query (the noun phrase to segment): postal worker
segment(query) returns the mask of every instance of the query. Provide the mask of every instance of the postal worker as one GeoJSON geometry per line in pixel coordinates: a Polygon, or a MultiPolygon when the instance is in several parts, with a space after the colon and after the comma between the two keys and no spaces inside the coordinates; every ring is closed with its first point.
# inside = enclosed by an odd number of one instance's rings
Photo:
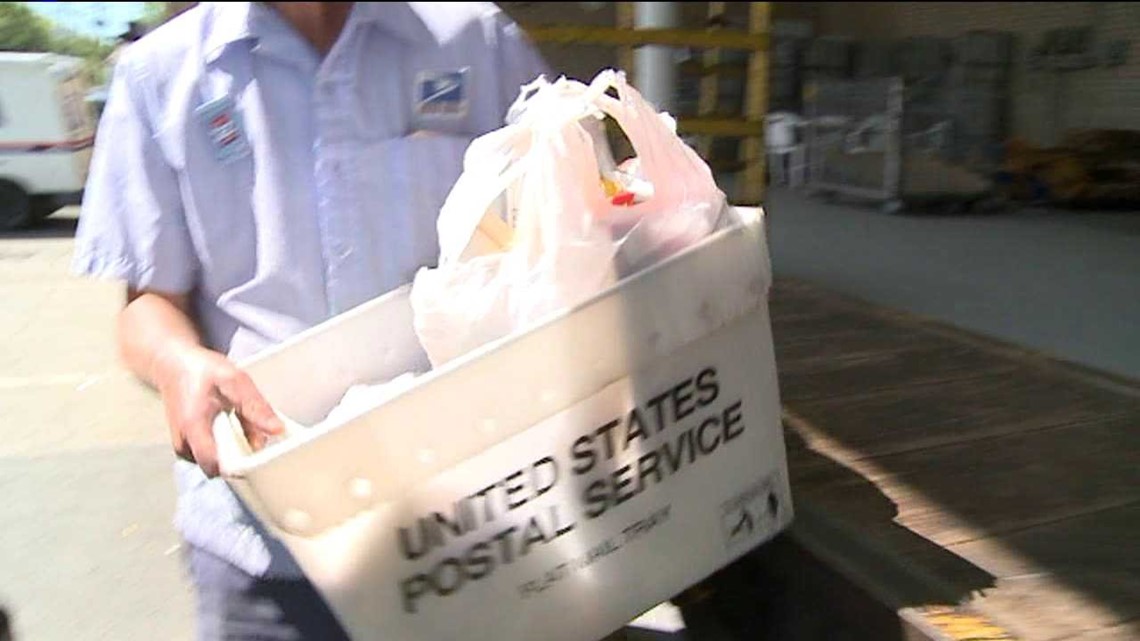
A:
{"type": "Polygon", "coordinates": [[[81,210],[74,265],[79,274],[124,280],[128,294],[118,322],[118,344],[128,368],[161,394],[174,451],[178,494],[176,519],[196,593],[199,639],[330,640],[347,638],[333,615],[281,543],[268,533],[220,478],[211,427],[219,411],[235,411],[253,445],[283,429],[270,407],[233,363],[410,281],[418,268],[435,262],[438,249],[435,217],[461,170],[464,151],[473,138],[500,127],[520,88],[548,69],[517,27],[491,3],[199,3],[131,45],[116,65],[81,210]]]}

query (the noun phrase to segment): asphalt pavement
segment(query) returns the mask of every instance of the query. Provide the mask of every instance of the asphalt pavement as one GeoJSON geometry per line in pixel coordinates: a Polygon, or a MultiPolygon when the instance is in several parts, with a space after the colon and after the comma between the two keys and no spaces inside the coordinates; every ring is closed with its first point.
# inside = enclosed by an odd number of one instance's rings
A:
{"type": "Polygon", "coordinates": [[[0,496],[0,602],[11,612],[16,641],[69,641],[88,639],[188,641],[193,638],[191,596],[181,567],[179,541],[171,526],[174,498],[170,451],[157,399],[117,365],[112,338],[114,313],[122,304],[122,285],[75,279],[68,275],[76,210],[68,208],[33,231],[0,235],[0,496]]]}

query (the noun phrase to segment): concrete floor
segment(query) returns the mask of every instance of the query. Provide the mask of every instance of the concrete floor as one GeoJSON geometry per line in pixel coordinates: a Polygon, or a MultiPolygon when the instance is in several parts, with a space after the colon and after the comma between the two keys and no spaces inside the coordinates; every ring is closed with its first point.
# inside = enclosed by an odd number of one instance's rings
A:
{"type": "Polygon", "coordinates": [[[771,227],[770,241],[775,273],[804,279],[865,300],[910,311],[1113,373],[1140,379],[1140,213],[1108,213],[1032,210],[996,215],[886,215],[873,207],[854,204],[830,204],[786,190],[773,189],[767,206],[771,227]]]}

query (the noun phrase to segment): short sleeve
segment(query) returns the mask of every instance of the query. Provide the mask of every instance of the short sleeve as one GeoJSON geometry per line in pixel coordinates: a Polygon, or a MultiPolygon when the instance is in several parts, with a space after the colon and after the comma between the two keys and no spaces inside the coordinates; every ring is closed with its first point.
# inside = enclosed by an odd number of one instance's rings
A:
{"type": "Polygon", "coordinates": [[[184,218],[177,172],[168,163],[156,139],[138,65],[128,50],[116,66],[106,106],[100,122],[81,208],[72,268],[79,275],[122,280],[132,289],[181,294],[192,289],[197,271],[197,263],[184,218]]]}

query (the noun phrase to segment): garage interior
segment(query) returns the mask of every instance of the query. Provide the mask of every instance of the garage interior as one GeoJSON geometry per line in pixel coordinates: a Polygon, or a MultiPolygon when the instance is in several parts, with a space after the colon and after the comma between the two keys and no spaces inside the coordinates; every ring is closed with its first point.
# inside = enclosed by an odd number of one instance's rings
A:
{"type": "MultiPolygon", "coordinates": [[[[769,2],[764,131],[766,163],[762,202],[771,222],[775,273],[803,278],[876,303],[894,306],[1118,374],[1140,377],[1140,338],[1131,328],[1140,317],[1140,298],[1135,297],[1140,211],[1140,59],[1131,40],[1140,30],[1140,5],[1131,3],[769,2]]],[[[672,48],[675,84],[663,108],[685,122],[706,117],[745,119],[749,51],[711,50],[672,48]],[[709,87],[707,69],[715,69],[715,100],[702,102],[702,78],[709,87]]],[[[605,29],[628,22],[638,5],[675,4],[673,27],[686,30],[748,31],[751,3],[517,3],[499,5],[525,28],[543,24],[605,29]]],[[[622,62],[621,47],[537,41],[554,70],[580,80],[622,62]]],[[[742,203],[742,138],[687,136],[710,163],[728,196],[742,203]]]]}
{"type": "MultiPolygon", "coordinates": [[[[1136,208],[1139,171],[1134,150],[1140,143],[1140,62],[1131,52],[1131,38],[1140,28],[1140,10],[1130,3],[803,3],[770,3],[767,84],[767,132],[771,179],[810,188],[821,182],[842,193],[882,183],[885,163],[902,162],[899,191],[904,200],[959,200],[959,206],[1035,203],[1074,208],[1136,208]],[[895,108],[900,132],[893,153],[878,154],[818,153],[809,166],[804,147],[829,148],[831,138],[846,137],[845,146],[880,146],[888,126],[885,78],[898,78],[902,93],[895,108]],[[853,120],[840,131],[807,121],[837,116],[853,120]],[[845,99],[827,99],[838,91],[845,99]]],[[[499,3],[520,24],[610,27],[621,24],[621,6],[638,3],[499,3]]],[[[750,3],[640,3],[677,5],[671,27],[747,31],[750,3]]],[[[571,77],[588,78],[606,66],[622,65],[616,47],[538,43],[554,69],[571,77]]],[[[698,115],[705,50],[673,49],[676,83],[665,109],[681,117],[698,115]]],[[[744,107],[746,51],[718,51],[716,116],[742,116],[744,107]]],[[[737,153],[734,139],[716,140],[709,160],[720,163],[737,153]]]]}
{"type": "MultiPolygon", "coordinates": [[[[1140,388],[1140,297],[1136,296],[1140,265],[1140,67],[1132,41],[1140,26],[1140,5],[1128,3],[807,3],[771,3],[764,132],[767,165],[761,203],[768,217],[775,286],[771,298],[795,498],[808,518],[795,536],[807,541],[812,508],[850,527],[847,534],[886,551],[852,573],[880,577],[895,561],[940,575],[952,584],[950,600],[992,615],[1001,626],[957,625],[937,638],[1122,641],[1140,636],[1135,538],[1140,526],[1136,485],[1140,388]],[[953,343],[913,345],[930,331],[953,343]],[[820,463],[851,483],[821,480],[820,463]],[[862,498],[851,471],[874,486],[862,498]]],[[[667,108],[680,118],[744,117],[746,52],[719,51],[716,113],[699,99],[707,51],[675,49],[676,87],[667,108]]],[[[502,3],[520,23],[609,27],[621,17],[618,3],[502,3]]],[[[620,57],[607,47],[539,43],[555,68],[586,79],[620,57]]],[[[677,28],[746,30],[749,3],[724,3],[722,19],[709,22],[711,3],[680,3],[677,28]]],[[[702,149],[730,198],[740,184],[731,162],[741,158],[738,139],[723,138],[702,149]]],[[[838,616],[827,601],[805,597],[810,608],[783,638],[862,638],[852,629],[804,633],[808,621],[838,616]]],[[[892,604],[904,610],[925,601],[911,584],[899,589],[892,604]]],[[[766,579],[799,576],[768,563],[766,579]]],[[[790,607],[763,611],[765,617],[802,611],[790,607]]],[[[871,638],[922,638],[896,632],[871,638]]]]}

